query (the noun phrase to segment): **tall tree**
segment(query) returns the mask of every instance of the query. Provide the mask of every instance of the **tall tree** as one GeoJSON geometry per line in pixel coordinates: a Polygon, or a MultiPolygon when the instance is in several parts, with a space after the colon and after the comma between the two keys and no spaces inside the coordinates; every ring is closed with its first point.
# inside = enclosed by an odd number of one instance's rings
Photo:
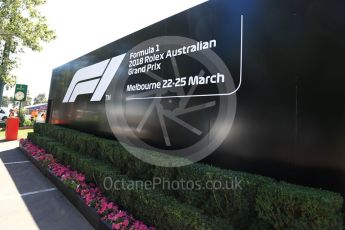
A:
{"type": "Polygon", "coordinates": [[[9,97],[7,96],[3,96],[2,101],[2,107],[8,107],[11,102],[9,97]]]}
{"type": "Polygon", "coordinates": [[[41,42],[49,42],[55,38],[55,33],[48,27],[46,19],[39,11],[38,7],[45,4],[46,0],[0,0],[0,105],[2,99],[4,84],[14,85],[16,77],[10,72],[18,66],[18,55],[24,52],[24,48],[26,47],[34,51],[38,51],[42,50],[41,42]]]}
{"type": "Polygon", "coordinates": [[[22,105],[23,107],[31,105],[32,101],[32,96],[31,98],[30,93],[31,92],[27,91],[26,100],[22,102],[22,105]]]}
{"type": "Polygon", "coordinates": [[[43,94],[39,94],[38,96],[34,98],[34,104],[33,102],[34,106],[36,104],[46,103],[48,101],[44,93],[43,94]]]}

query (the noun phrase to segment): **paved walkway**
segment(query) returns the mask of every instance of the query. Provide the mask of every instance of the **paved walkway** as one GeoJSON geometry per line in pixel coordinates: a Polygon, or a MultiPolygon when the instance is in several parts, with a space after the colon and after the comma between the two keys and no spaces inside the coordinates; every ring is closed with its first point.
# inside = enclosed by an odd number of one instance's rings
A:
{"type": "Polygon", "coordinates": [[[47,229],[51,230],[66,229],[94,229],[78,211],[50,181],[30,162],[20,150],[16,149],[18,146],[18,141],[4,142],[0,143],[0,229],[47,229]]]}

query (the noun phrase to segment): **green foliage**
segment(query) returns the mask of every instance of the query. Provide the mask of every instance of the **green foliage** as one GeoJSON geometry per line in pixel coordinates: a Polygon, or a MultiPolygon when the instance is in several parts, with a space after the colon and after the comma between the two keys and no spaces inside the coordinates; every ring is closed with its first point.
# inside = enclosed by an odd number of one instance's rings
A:
{"type": "Polygon", "coordinates": [[[38,8],[45,3],[45,0],[1,0],[0,4],[0,77],[1,75],[0,84],[1,88],[5,84],[14,85],[15,77],[11,73],[18,65],[18,53],[22,53],[25,47],[35,51],[39,51],[42,49],[41,42],[48,42],[54,39],[55,37],[54,31],[49,29],[47,23],[46,18],[39,12],[38,8]]]}
{"type": "Polygon", "coordinates": [[[199,208],[209,215],[214,216],[220,216],[226,218],[231,217],[237,227],[247,226],[249,218],[255,223],[257,216],[254,205],[257,188],[261,183],[268,183],[271,179],[244,173],[236,172],[228,170],[224,170],[214,167],[201,164],[195,164],[177,168],[159,167],[151,165],[137,159],[130,154],[117,142],[100,138],[74,130],[48,124],[38,124],[34,127],[36,132],[55,138],[68,147],[82,154],[86,154],[93,157],[109,162],[123,174],[131,178],[138,180],[150,180],[154,177],[162,180],[195,181],[199,182],[200,187],[205,188],[207,184],[216,181],[226,188],[215,190],[206,189],[176,190],[160,187],[165,194],[173,196],[180,201],[199,208]],[[236,181],[239,181],[241,188],[235,188],[236,181]]]}
{"type": "Polygon", "coordinates": [[[63,182],[66,186],[73,190],[76,190],[79,184],[74,180],[72,179],[64,179],[63,182]]]}
{"type": "MultiPolygon", "coordinates": [[[[216,217],[210,217],[204,214],[198,209],[192,206],[178,202],[177,200],[159,191],[145,190],[141,189],[125,190],[119,189],[121,190],[113,190],[112,194],[116,194],[112,198],[128,209],[133,213],[137,214],[144,220],[149,223],[152,223],[160,229],[232,229],[231,225],[226,220],[216,217]]],[[[130,180],[126,180],[122,175],[118,178],[112,178],[118,180],[125,181],[124,186],[130,186],[130,180]]]]}
{"type": "Polygon", "coordinates": [[[276,229],[328,229],[333,230],[338,229],[342,229],[342,216],[341,211],[343,199],[340,195],[332,192],[324,191],[317,189],[307,188],[302,186],[298,186],[286,183],[271,183],[260,187],[256,200],[256,208],[260,218],[271,224],[276,229]]]}
{"type": "Polygon", "coordinates": [[[132,180],[152,180],[153,177],[172,181],[193,181],[195,189],[171,189],[165,188],[162,183],[155,191],[141,189],[108,191],[108,195],[125,207],[150,223],[164,228],[163,219],[170,227],[177,224],[183,229],[192,228],[207,229],[209,225],[203,225],[206,219],[212,223],[212,229],[223,229],[214,227],[215,222],[223,223],[222,220],[230,220],[235,229],[340,229],[343,225],[341,217],[342,198],[339,194],[317,189],[277,182],[270,178],[247,173],[221,169],[207,165],[197,163],[183,167],[175,168],[159,167],[147,164],[137,159],[130,154],[116,141],[99,138],[92,135],[50,124],[37,124],[33,127],[36,133],[29,136],[34,142],[39,139],[43,147],[56,154],[57,158],[87,174],[90,180],[102,181],[107,174],[115,180],[121,178],[128,182],[132,180]],[[184,215],[192,218],[179,223],[184,215]],[[202,189],[214,185],[219,189],[202,189]]]}
{"type": "MultiPolygon", "coordinates": [[[[71,165],[73,168],[83,172],[89,180],[95,181],[100,186],[101,186],[109,197],[130,211],[138,216],[146,222],[156,226],[160,229],[193,229],[197,230],[202,229],[232,229],[225,219],[205,215],[198,209],[192,206],[180,203],[175,199],[164,194],[158,191],[149,190],[145,190],[141,187],[127,189],[134,182],[126,176],[118,174],[120,172],[106,162],[88,156],[82,155],[76,152],[63,147],[60,143],[54,141],[52,138],[44,137],[36,133],[29,133],[29,139],[39,146],[48,149],[52,150],[56,158],[60,160],[65,164],[71,165]],[[111,178],[112,181],[119,181],[123,182],[123,186],[116,187],[112,185],[112,189],[104,188],[104,183],[105,178],[111,178]]],[[[75,184],[71,181],[63,181],[68,187],[73,188],[75,184]]]]}
{"type": "Polygon", "coordinates": [[[22,102],[22,107],[28,106],[31,105],[32,101],[32,97],[30,96],[29,89],[26,96],[26,100],[22,102]]]}
{"type": "Polygon", "coordinates": [[[32,126],[32,122],[29,120],[24,120],[23,125],[23,126],[27,127],[28,126],[32,126]]]}
{"type": "Polygon", "coordinates": [[[25,111],[21,110],[19,116],[19,125],[20,127],[24,126],[25,118],[24,112],[25,111]]]}
{"type": "Polygon", "coordinates": [[[208,214],[231,219],[237,229],[248,228],[249,223],[256,223],[259,221],[255,207],[255,198],[257,194],[258,188],[264,184],[272,183],[273,180],[269,178],[251,174],[221,169],[207,165],[201,164],[195,164],[178,168],[177,167],[176,180],[197,181],[200,188],[214,187],[216,189],[195,189],[177,190],[177,196],[184,202],[195,206],[203,210],[208,214]]]}
{"type": "Polygon", "coordinates": [[[13,97],[11,100],[10,97],[6,96],[3,96],[2,101],[2,102],[1,106],[4,107],[8,107],[9,105],[13,100],[13,97]]]}
{"type": "Polygon", "coordinates": [[[44,94],[39,94],[33,99],[34,103],[33,101],[34,106],[36,104],[46,103],[48,101],[45,94],[43,93],[44,94]]]}

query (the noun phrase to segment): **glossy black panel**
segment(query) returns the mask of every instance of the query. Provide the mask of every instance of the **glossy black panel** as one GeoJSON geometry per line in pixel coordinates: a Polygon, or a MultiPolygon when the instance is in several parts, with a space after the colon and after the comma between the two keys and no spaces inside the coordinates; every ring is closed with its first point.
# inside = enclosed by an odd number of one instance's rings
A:
{"type": "MultiPolygon", "coordinates": [[[[89,53],[62,66],[54,69],[50,92],[50,122],[67,126],[95,134],[114,138],[114,134],[134,139],[138,138],[148,145],[168,150],[179,150],[205,137],[212,126],[226,126],[226,120],[217,120],[221,103],[235,106],[235,116],[230,130],[221,145],[203,161],[226,168],[248,171],[278,178],[301,184],[327,188],[344,193],[345,149],[345,91],[344,64],[345,44],[345,2],[340,0],[320,1],[305,0],[295,1],[260,0],[210,0],[210,1],[164,20],[89,53]],[[215,106],[206,110],[188,114],[183,117],[186,122],[198,128],[204,135],[197,136],[182,129],[180,125],[170,119],[166,119],[166,128],[171,131],[169,146],[158,123],[159,116],[153,112],[140,132],[135,133],[136,137],[128,137],[127,133],[115,132],[124,128],[121,124],[109,124],[106,113],[105,96],[98,102],[89,102],[93,94],[78,95],[74,103],[62,103],[73,76],[80,69],[127,52],[124,62],[129,60],[129,51],[143,42],[147,40],[163,36],[180,36],[199,41],[217,40],[217,46],[212,49],[222,60],[230,72],[234,83],[233,88],[238,86],[240,73],[241,15],[243,15],[243,79],[241,87],[231,99],[222,99],[218,96],[205,98],[196,98],[189,101],[187,107],[196,106],[214,101],[215,106]]],[[[127,102],[117,98],[112,107],[114,111],[125,102],[128,127],[135,130],[151,102],[146,100],[127,102]]],[[[200,67],[186,56],[178,56],[176,60],[180,65],[180,75],[184,76],[199,71],[200,67]]],[[[128,65],[119,69],[125,81],[139,82],[133,76],[128,78],[128,65]]],[[[174,76],[174,69],[166,64],[165,68],[154,73],[161,75],[174,76]]],[[[114,91],[116,87],[113,80],[106,93],[112,92],[112,98],[121,96],[124,92],[114,91]]],[[[219,92],[223,90],[200,87],[194,94],[219,92]]],[[[213,73],[205,68],[205,75],[213,73]]],[[[143,76],[139,81],[146,82],[143,76]]],[[[208,137],[212,139],[212,131],[208,137]]]]}

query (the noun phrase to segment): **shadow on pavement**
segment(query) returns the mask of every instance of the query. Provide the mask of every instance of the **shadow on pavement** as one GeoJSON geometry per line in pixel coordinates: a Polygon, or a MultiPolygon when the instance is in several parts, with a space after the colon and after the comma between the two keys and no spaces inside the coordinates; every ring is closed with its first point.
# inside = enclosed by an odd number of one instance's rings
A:
{"type": "Polygon", "coordinates": [[[87,221],[63,195],[60,191],[56,190],[54,185],[32,164],[20,150],[15,148],[9,149],[13,143],[6,143],[6,147],[3,142],[0,145],[0,179],[1,183],[0,190],[0,229],[21,229],[54,229],[94,229],[87,221]],[[32,192],[37,192],[33,194],[27,194],[32,192]]]}

